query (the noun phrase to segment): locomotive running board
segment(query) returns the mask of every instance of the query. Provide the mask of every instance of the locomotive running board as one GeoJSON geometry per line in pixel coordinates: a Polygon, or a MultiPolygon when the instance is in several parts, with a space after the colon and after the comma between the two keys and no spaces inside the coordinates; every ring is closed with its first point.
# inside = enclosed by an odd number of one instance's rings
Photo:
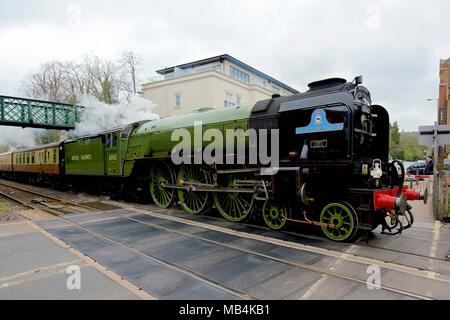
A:
{"type": "Polygon", "coordinates": [[[212,185],[210,187],[202,186],[196,186],[195,184],[191,184],[185,183],[185,186],[179,185],[165,184],[161,184],[162,187],[167,188],[183,190],[187,190],[195,192],[212,192],[233,193],[254,193],[257,191],[254,189],[247,189],[243,188],[237,189],[234,188],[216,187],[212,185]]]}
{"type": "Polygon", "coordinates": [[[254,172],[258,172],[262,170],[259,168],[244,168],[242,169],[237,169],[221,170],[217,170],[216,173],[219,174],[224,174],[241,173],[254,172]]]}

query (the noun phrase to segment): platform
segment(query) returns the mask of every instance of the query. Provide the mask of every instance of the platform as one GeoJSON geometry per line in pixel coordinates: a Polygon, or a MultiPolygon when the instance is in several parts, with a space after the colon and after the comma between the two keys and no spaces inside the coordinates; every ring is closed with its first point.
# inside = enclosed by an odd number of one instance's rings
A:
{"type": "Polygon", "coordinates": [[[88,299],[139,299],[136,295],[95,268],[79,256],[51,240],[41,232],[28,220],[15,223],[0,224],[0,300],[45,299],[71,300],[88,299]],[[68,277],[67,268],[74,265],[80,267],[81,275],[81,289],[68,290],[66,283],[68,277]]]}

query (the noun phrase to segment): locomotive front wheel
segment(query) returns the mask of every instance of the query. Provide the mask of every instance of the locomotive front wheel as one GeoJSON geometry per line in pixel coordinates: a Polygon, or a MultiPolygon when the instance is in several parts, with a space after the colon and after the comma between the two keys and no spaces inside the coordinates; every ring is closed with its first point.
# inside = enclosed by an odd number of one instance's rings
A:
{"type": "MultiPolygon", "coordinates": [[[[178,192],[178,196],[182,206],[189,213],[194,215],[199,214],[204,210],[207,204],[209,196],[209,192],[196,192],[192,190],[188,190],[180,189],[178,192]]],[[[178,185],[182,185],[187,183],[191,183],[208,184],[209,180],[207,174],[201,171],[199,167],[191,165],[183,165],[180,169],[178,176],[178,185]]]]}
{"type": "Polygon", "coordinates": [[[162,186],[165,184],[174,184],[175,182],[174,175],[171,169],[168,165],[163,163],[160,163],[153,166],[151,170],[150,177],[150,190],[151,196],[154,202],[157,206],[161,208],[165,208],[169,207],[173,200],[175,195],[174,189],[166,188],[162,186]]]}
{"type": "Polygon", "coordinates": [[[355,235],[357,230],[358,222],[356,214],[353,208],[348,204],[344,202],[334,202],[336,203],[331,203],[325,206],[321,213],[320,222],[335,225],[334,229],[323,225],[322,230],[325,235],[332,240],[337,241],[350,241],[355,235]]]}
{"type": "MultiPolygon", "coordinates": [[[[225,219],[232,222],[239,222],[245,219],[251,211],[253,206],[254,199],[252,193],[226,192],[228,193],[216,192],[214,196],[215,203],[218,210],[225,219]]],[[[220,185],[230,188],[238,188],[234,181],[245,177],[245,175],[227,174],[229,175],[222,175],[218,180],[220,185]]]]}
{"type": "Polygon", "coordinates": [[[263,206],[262,212],[264,220],[267,226],[269,226],[271,229],[278,230],[284,227],[286,223],[286,219],[287,215],[286,208],[282,208],[276,205],[273,201],[269,200],[266,200],[263,206]]]}

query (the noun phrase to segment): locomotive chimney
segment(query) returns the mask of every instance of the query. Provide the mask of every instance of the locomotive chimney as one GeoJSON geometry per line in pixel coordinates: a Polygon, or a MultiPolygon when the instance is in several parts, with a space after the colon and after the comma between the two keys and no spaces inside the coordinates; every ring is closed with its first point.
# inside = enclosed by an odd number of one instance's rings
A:
{"type": "Polygon", "coordinates": [[[346,79],[340,78],[329,78],[331,79],[327,79],[314,82],[313,82],[309,84],[308,83],[309,91],[323,90],[322,89],[330,88],[343,85],[347,83],[346,79]]]}

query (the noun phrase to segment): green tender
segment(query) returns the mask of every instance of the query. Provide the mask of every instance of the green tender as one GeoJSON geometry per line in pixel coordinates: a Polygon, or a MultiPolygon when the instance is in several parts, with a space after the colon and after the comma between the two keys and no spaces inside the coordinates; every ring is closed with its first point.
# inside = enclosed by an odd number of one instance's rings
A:
{"type": "Polygon", "coordinates": [[[99,175],[103,176],[105,172],[104,162],[105,148],[101,137],[94,137],[92,138],[85,138],[78,140],[70,141],[65,144],[65,172],[69,175],[99,175]]]}

